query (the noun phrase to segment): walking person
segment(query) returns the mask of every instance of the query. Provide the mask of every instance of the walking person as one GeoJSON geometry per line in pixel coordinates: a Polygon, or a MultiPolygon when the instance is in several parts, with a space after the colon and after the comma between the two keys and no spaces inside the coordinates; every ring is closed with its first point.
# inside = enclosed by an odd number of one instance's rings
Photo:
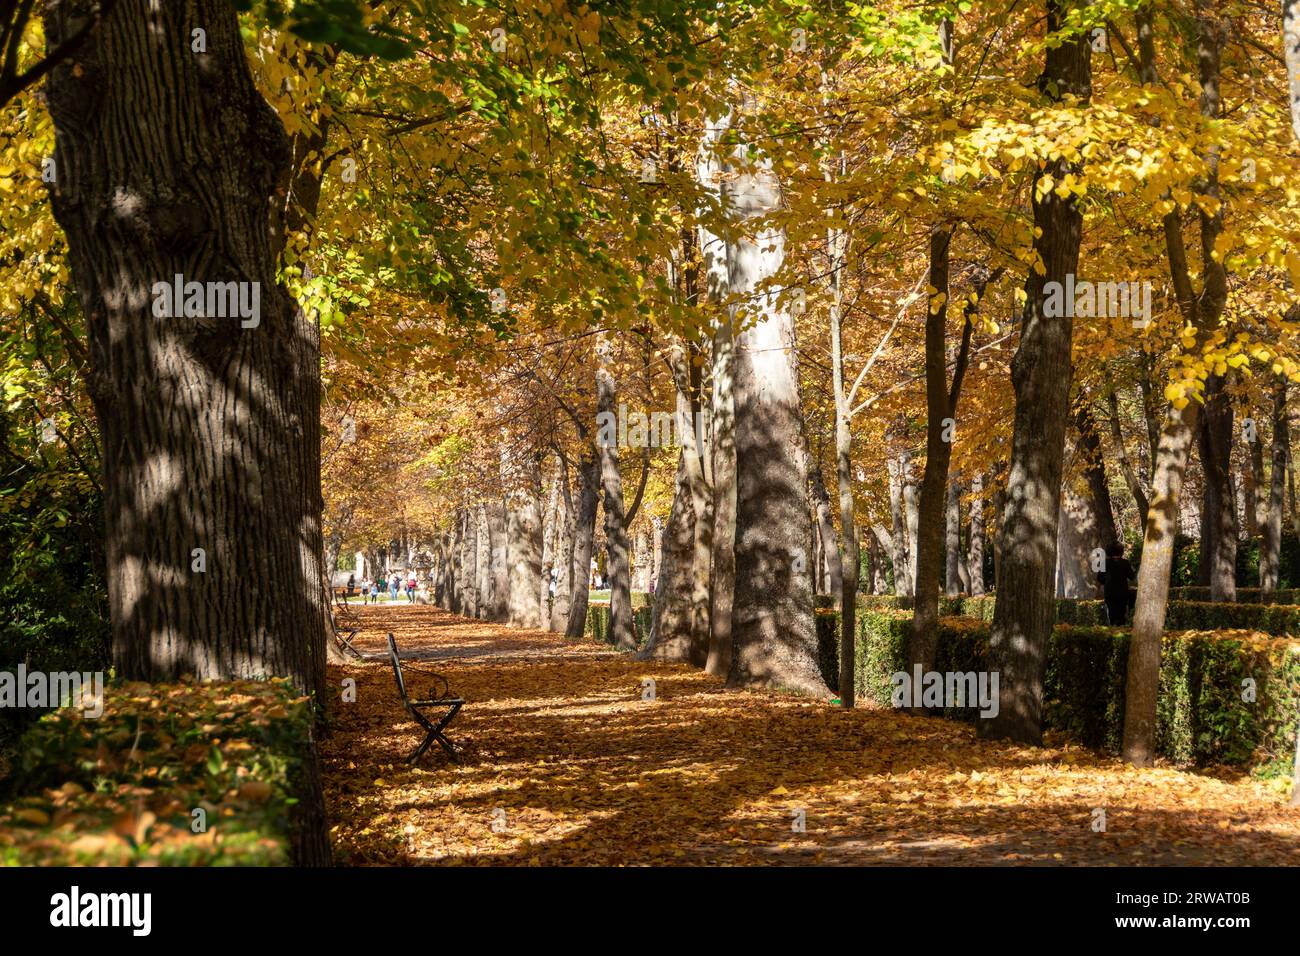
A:
{"type": "Polygon", "coordinates": [[[417,581],[413,574],[407,579],[407,588],[408,602],[413,604],[415,601],[415,597],[417,585],[417,581]]]}
{"type": "Polygon", "coordinates": [[[1129,582],[1135,578],[1135,571],[1124,555],[1124,547],[1116,542],[1106,549],[1105,570],[1096,573],[1097,581],[1103,585],[1104,600],[1106,605],[1108,621],[1113,626],[1124,626],[1130,601],[1129,582]]]}
{"type": "Polygon", "coordinates": [[[398,574],[391,574],[389,580],[390,601],[396,602],[401,587],[398,574]]]}
{"type": "Polygon", "coordinates": [[[378,582],[372,581],[370,585],[369,593],[373,603],[377,605],[379,600],[379,586],[378,582]]]}

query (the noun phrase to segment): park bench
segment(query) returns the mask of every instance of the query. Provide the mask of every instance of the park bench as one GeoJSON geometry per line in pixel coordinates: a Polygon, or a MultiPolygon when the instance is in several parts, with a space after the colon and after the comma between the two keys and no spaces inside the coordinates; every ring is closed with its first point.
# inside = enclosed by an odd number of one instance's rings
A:
{"type": "Polygon", "coordinates": [[[352,642],[361,629],[360,617],[344,599],[340,600],[340,589],[335,589],[333,613],[335,642],[346,656],[351,656],[358,660],[363,659],[363,655],[353,646],[352,642]]]}
{"type": "Polygon", "coordinates": [[[425,729],[426,737],[408,758],[408,763],[415,764],[434,741],[438,742],[453,762],[458,760],[455,748],[443,733],[465,703],[464,699],[452,696],[446,678],[439,674],[414,666],[409,662],[404,666],[400,658],[394,635],[390,632],[387,639],[389,651],[398,690],[407,712],[415,722],[425,729]],[[434,680],[431,692],[437,691],[436,695],[426,698],[413,698],[409,695],[403,671],[411,671],[434,680]],[[436,715],[441,711],[441,717],[430,717],[426,711],[436,715]]]}

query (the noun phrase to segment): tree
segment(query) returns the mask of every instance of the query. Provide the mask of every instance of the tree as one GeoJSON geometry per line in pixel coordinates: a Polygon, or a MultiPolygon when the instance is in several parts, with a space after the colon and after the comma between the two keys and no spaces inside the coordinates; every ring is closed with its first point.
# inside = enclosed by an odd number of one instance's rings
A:
{"type": "MultiPolygon", "coordinates": [[[[1020,341],[1011,371],[1016,398],[1007,501],[1000,528],[1002,558],[997,581],[998,595],[990,637],[991,668],[1000,671],[1001,702],[998,714],[977,724],[980,735],[1037,745],[1041,740],[1042,685],[1047,643],[1055,621],[1054,580],[1058,512],[1071,374],[1072,316],[1047,314],[1048,283],[1063,283],[1077,271],[1083,217],[1076,196],[1053,186],[1077,175],[1078,163],[1069,147],[1056,147],[1049,154],[1032,187],[1036,263],[1028,278],[1020,341]]],[[[1053,102],[1086,103],[1091,95],[1091,50],[1087,36],[1080,31],[1050,40],[1039,88],[1053,102]]],[[[1054,36],[1063,28],[1068,10],[1059,0],[1047,0],[1047,32],[1054,36]]]]}
{"type": "MultiPolygon", "coordinates": [[[[321,589],[318,331],[277,280],[277,258],[284,240],[277,200],[288,174],[288,144],[283,125],[253,85],[235,12],[221,0],[154,9],[142,0],[120,0],[88,38],[76,62],[54,66],[45,89],[56,132],[54,214],[67,237],[76,288],[87,319],[90,363],[88,385],[104,439],[108,570],[115,666],[127,678],[290,676],[303,691],[323,692],[325,610],[321,589]],[[206,295],[164,303],[178,282],[200,284],[206,295]],[[217,315],[209,289],[237,292],[225,302],[244,311],[217,315]]],[[[46,33],[55,48],[77,34],[87,13],[82,4],[61,4],[47,11],[46,33]]]]}

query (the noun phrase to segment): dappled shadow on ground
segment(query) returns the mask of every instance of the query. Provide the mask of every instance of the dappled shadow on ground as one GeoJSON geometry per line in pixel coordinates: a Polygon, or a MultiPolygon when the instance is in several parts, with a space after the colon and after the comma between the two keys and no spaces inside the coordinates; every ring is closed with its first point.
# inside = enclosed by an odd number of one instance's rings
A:
{"type": "Polygon", "coordinates": [[[332,705],[333,731],[322,744],[327,800],[337,861],[355,864],[735,864],[1094,865],[1300,864],[1300,813],[1284,806],[1283,789],[1234,775],[1197,774],[1164,768],[1140,772],[1076,747],[1023,748],[977,740],[970,726],[876,709],[847,711],[803,698],[724,689],[718,681],[686,666],[639,662],[597,644],[459,619],[434,608],[380,609],[366,611],[361,645],[376,652],[390,629],[405,652],[457,656],[437,663],[467,705],[449,733],[467,752],[458,766],[436,752],[412,770],[402,760],[420,737],[401,709],[387,665],[368,662],[330,668],[333,688],[349,676],[357,681],[357,702],[332,705]],[[654,700],[642,699],[647,678],[654,681],[654,700]],[[1104,809],[1106,832],[1094,829],[1104,809]]]}

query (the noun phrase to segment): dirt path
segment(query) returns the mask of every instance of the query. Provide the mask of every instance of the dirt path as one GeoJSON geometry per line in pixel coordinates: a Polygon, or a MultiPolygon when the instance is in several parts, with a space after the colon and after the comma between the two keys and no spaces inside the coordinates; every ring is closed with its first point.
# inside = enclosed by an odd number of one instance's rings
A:
{"type": "Polygon", "coordinates": [[[598,644],[460,619],[437,609],[418,605],[363,608],[359,647],[378,656],[391,629],[404,653],[433,660],[468,704],[448,734],[467,752],[454,766],[436,748],[413,770],[402,759],[421,738],[402,710],[386,660],[331,667],[331,685],[355,678],[357,701],[333,704],[334,732],[322,743],[326,792],[337,861],[342,864],[731,864],[1093,865],[1174,864],[1300,864],[1300,812],[1285,807],[1285,787],[1231,774],[1205,775],[1164,768],[1140,772],[1072,745],[1037,750],[978,741],[968,726],[877,709],[846,711],[822,703],[764,692],[726,691],[720,682],[686,666],[640,663],[598,644]],[[1105,809],[1106,832],[1094,832],[1095,810],[1105,809]],[[642,700],[645,679],[654,680],[655,700],[642,700]]]}

